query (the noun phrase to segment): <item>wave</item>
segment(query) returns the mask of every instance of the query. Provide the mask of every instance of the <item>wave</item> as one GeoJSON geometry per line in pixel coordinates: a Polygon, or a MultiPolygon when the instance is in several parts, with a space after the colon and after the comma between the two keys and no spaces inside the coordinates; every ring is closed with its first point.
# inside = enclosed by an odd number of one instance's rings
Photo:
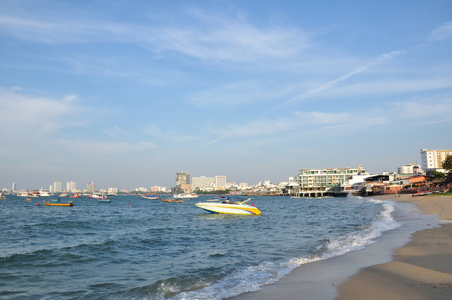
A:
{"type": "MultiPolygon", "coordinates": [[[[264,286],[275,283],[288,274],[296,268],[306,264],[327,259],[345,254],[349,252],[362,249],[366,246],[375,243],[377,238],[387,231],[395,229],[401,226],[392,216],[394,209],[393,202],[370,199],[367,202],[374,203],[383,207],[370,224],[359,227],[359,230],[338,237],[332,240],[326,241],[323,245],[319,246],[313,254],[307,257],[293,258],[288,260],[277,262],[264,262],[258,265],[235,270],[214,284],[195,290],[182,292],[170,298],[174,300],[189,299],[220,299],[234,297],[244,293],[258,291],[264,286]]],[[[178,288],[172,285],[167,292],[162,285],[162,295],[166,292],[174,295],[175,291],[178,288]]]]}

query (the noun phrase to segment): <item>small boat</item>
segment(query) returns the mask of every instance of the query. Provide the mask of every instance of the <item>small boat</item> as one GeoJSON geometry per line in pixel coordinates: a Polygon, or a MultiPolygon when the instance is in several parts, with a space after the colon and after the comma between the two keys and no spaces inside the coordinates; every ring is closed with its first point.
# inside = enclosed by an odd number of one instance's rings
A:
{"type": "Polygon", "coordinates": [[[71,202],[67,203],[51,203],[44,201],[45,206],[72,206],[75,205],[71,202]]]}
{"type": "Polygon", "coordinates": [[[96,199],[107,199],[107,197],[102,194],[94,193],[90,195],[88,195],[89,198],[96,199]]]}
{"type": "Polygon", "coordinates": [[[79,193],[75,193],[77,194],[70,195],[70,198],[81,198],[81,194],[79,193]]]}
{"type": "Polygon", "coordinates": [[[160,198],[154,194],[153,195],[151,194],[147,194],[149,195],[142,194],[141,197],[148,200],[156,200],[160,198]]]}
{"type": "Polygon", "coordinates": [[[434,193],[430,192],[420,192],[418,193],[412,194],[412,197],[419,196],[430,195],[434,193]]]}
{"type": "Polygon", "coordinates": [[[100,203],[111,203],[111,199],[98,199],[97,201],[100,203]]]}
{"type": "Polygon", "coordinates": [[[26,198],[26,201],[32,201],[32,199],[30,198],[26,198]]]}
{"type": "Polygon", "coordinates": [[[261,211],[256,207],[255,208],[254,204],[251,205],[245,204],[252,199],[250,198],[245,200],[236,202],[232,202],[228,199],[220,202],[206,202],[196,203],[195,205],[211,213],[235,214],[244,215],[261,215],[261,211]]]}
{"type": "Polygon", "coordinates": [[[60,197],[65,197],[69,195],[67,193],[63,193],[58,196],[60,197]]]}
{"type": "Polygon", "coordinates": [[[173,195],[174,198],[179,199],[185,199],[198,198],[199,196],[195,193],[180,193],[182,194],[177,194],[173,195]]]}
{"type": "Polygon", "coordinates": [[[162,202],[167,202],[180,203],[184,203],[184,200],[182,199],[162,199],[162,202]]]}

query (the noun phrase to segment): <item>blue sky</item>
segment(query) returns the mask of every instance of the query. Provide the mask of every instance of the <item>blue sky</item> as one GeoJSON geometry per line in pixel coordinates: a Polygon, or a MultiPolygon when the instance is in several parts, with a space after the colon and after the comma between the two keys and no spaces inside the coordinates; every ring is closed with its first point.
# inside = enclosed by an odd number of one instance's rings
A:
{"type": "Polygon", "coordinates": [[[396,171],[399,165],[420,162],[420,149],[452,149],[452,1],[438,1],[52,1],[2,0],[0,4],[0,122],[0,187],[10,188],[13,181],[20,188],[46,188],[54,181],[75,181],[81,189],[91,180],[100,188],[116,187],[129,189],[157,185],[170,187],[174,185],[176,172],[190,172],[191,176],[227,175],[227,181],[255,183],[263,180],[284,181],[303,168],[326,168],[357,167],[361,162],[369,172],[396,171]]]}

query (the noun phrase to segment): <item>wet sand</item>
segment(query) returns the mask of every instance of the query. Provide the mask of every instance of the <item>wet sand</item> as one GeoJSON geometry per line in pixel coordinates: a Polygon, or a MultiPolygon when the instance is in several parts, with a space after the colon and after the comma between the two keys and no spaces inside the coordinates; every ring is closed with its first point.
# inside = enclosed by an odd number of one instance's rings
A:
{"type": "MultiPolygon", "coordinates": [[[[405,246],[396,250],[392,261],[388,263],[365,268],[342,284],[339,288],[339,295],[338,300],[371,299],[452,299],[452,223],[443,223],[440,227],[417,232],[413,236],[412,241],[405,246]]],[[[445,221],[452,221],[452,196],[430,196],[412,197],[407,194],[397,198],[387,197],[399,202],[408,202],[413,203],[417,206],[426,214],[435,214],[445,221]]]]}
{"type": "MultiPolygon", "coordinates": [[[[241,300],[268,299],[326,299],[350,300],[373,299],[452,299],[452,196],[431,196],[413,197],[409,195],[402,195],[398,197],[390,196],[383,196],[371,197],[378,199],[391,199],[397,202],[414,204],[425,214],[436,215],[446,222],[437,227],[402,235],[395,230],[387,232],[377,243],[368,246],[363,250],[350,252],[344,255],[326,260],[308,264],[296,269],[290,274],[273,285],[265,286],[258,291],[241,295],[235,298],[241,300]]],[[[420,222],[429,222],[423,218],[420,222]]]]}

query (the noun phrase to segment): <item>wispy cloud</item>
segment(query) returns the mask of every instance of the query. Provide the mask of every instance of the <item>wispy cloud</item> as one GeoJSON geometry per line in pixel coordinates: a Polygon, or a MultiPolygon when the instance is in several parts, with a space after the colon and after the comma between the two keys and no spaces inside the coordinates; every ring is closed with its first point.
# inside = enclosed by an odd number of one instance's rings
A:
{"type": "Polygon", "coordinates": [[[364,72],[371,68],[383,63],[388,60],[403,54],[406,52],[404,51],[394,51],[383,54],[378,57],[370,62],[342,75],[316,88],[312,89],[297,96],[284,103],[286,104],[298,101],[312,96],[325,90],[329,89],[338,84],[345,81],[351,77],[364,72]]]}
{"type": "Polygon", "coordinates": [[[435,42],[444,40],[452,38],[452,21],[451,21],[444,24],[432,31],[430,33],[427,39],[428,41],[435,42]]]}
{"type": "Polygon", "coordinates": [[[87,123],[89,119],[83,118],[83,114],[90,110],[77,102],[78,96],[74,95],[69,96],[58,99],[53,99],[45,97],[33,96],[29,96],[20,92],[17,88],[12,92],[0,88],[0,111],[2,111],[2,117],[0,121],[4,125],[15,129],[15,131],[22,129],[21,134],[25,134],[29,130],[35,134],[40,132],[44,134],[54,133],[62,128],[74,126],[80,126],[87,123]],[[78,118],[72,118],[75,114],[78,118]]]}
{"type": "Polygon", "coordinates": [[[176,142],[184,142],[191,141],[197,139],[195,136],[188,135],[184,135],[180,134],[173,129],[170,129],[163,131],[157,126],[153,124],[149,124],[143,129],[143,133],[147,136],[150,136],[159,139],[167,141],[176,142]]]}
{"type": "Polygon", "coordinates": [[[63,17],[53,18],[49,17],[45,19],[36,15],[27,18],[12,16],[0,15],[0,30],[4,33],[26,41],[52,44],[98,42],[116,42],[129,43],[143,46],[156,55],[161,55],[166,52],[178,53],[185,56],[202,60],[235,61],[250,61],[266,57],[283,58],[296,54],[308,46],[308,35],[298,29],[273,26],[266,28],[259,28],[250,24],[245,18],[223,14],[217,14],[214,18],[207,13],[197,10],[189,10],[182,18],[189,18],[179,25],[171,24],[155,24],[146,26],[129,23],[112,23],[101,18],[95,20],[81,15],[74,16],[67,14],[63,17]]]}

